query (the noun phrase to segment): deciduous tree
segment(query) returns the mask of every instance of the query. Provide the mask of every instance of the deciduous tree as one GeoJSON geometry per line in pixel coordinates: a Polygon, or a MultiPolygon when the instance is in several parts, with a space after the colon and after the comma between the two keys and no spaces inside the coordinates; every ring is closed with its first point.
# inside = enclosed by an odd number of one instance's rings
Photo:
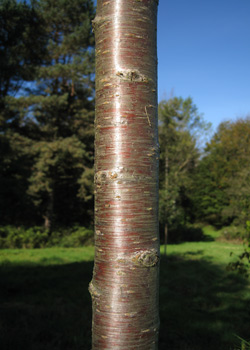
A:
{"type": "Polygon", "coordinates": [[[161,222],[164,226],[164,231],[165,251],[166,247],[169,228],[170,227],[186,224],[188,211],[190,216],[190,211],[187,205],[183,202],[188,201],[187,194],[190,183],[190,179],[193,171],[198,161],[199,155],[198,143],[200,135],[204,136],[204,132],[210,127],[204,121],[196,106],[193,102],[191,98],[184,99],[180,97],[175,97],[168,100],[161,101],[159,105],[159,117],[160,121],[159,130],[159,135],[161,151],[160,162],[160,218],[161,222]]]}
{"type": "Polygon", "coordinates": [[[231,223],[234,219],[237,224],[245,225],[245,221],[249,219],[250,197],[248,181],[249,181],[250,134],[250,117],[239,119],[234,122],[228,121],[221,123],[216,133],[206,147],[206,154],[201,161],[197,169],[195,178],[196,186],[193,191],[194,198],[197,208],[197,214],[201,217],[205,218],[216,224],[231,223]]]}

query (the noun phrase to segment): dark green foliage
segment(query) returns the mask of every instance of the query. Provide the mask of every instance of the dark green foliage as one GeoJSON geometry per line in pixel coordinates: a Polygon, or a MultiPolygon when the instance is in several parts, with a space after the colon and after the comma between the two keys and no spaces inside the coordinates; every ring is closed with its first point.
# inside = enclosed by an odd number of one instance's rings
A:
{"type": "Polygon", "coordinates": [[[0,40],[1,44],[0,49],[0,98],[18,92],[24,81],[31,81],[34,75],[35,66],[43,61],[43,55],[45,42],[45,38],[43,34],[43,23],[39,12],[37,12],[35,3],[32,1],[28,3],[11,0],[0,0],[0,40]]]}
{"type": "Polygon", "coordinates": [[[0,135],[0,216],[1,224],[15,223],[15,225],[25,224],[32,225],[34,224],[37,218],[32,201],[26,192],[30,182],[28,180],[31,174],[32,160],[32,155],[30,154],[31,142],[28,138],[8,130],[5,134],[0,135]]]}
{"type": "Polygon", "coordinates": [[[46,36],[44,33],[43,20],[40,13],[36,9],[36,3],[33,1],[27,3],[23,1],[9,0],[1,0],[0,3],[0,91],[0,131],[13,130],[18,131],[23,122],[24,116],[19,109],[12,105],[12,100],[11,96],[16,96],[25,91],[26,85],[34,79],[37,65],[44,63],[44,55],[46,43],[46,36]]]}
{"type": "Polygon", "coordinates": [[[72,247],[74,248],[84,246],[93,245],[94,241],[94,235],[93,230],[94,229],[77,226],[73,226],[73,227],[66,229],[67,228],[62,228],[54,231],[49,237],[48,241],[47,242],[47,247],[57,246],[64,247],[72,247]]]}
{"type": "MultiPolygon", "coordinates": [[[[55,222],[60,222],[61,224],[68,225],[72,222],[79,220],[79,214],[84,215],[83,210],[83,206],[78,197],[78,193],[80,186],[80,182],[84,175],[88,158],[84,146],[76,136],[66,138],[62,138],[52,142],[41,141],[33,145],[33,150],[35,157],[35,162],[33,167],[33,171],[29,179],[30,183],[27,193],[33,197],[34,204],[38,207],[41,216],[46,216],[55,222]]],[[[86,200],[87,204],[92,198],[86,200]]]]}
{"type": "Polygon", "coordinates": [[[231,240],[237,240],[241,242],[242,240],[246,240],[249,238],[249,234],[250,234],[245,227],[232,225],[231,226],[225,227],[220,231],[221,233],[221,237],[222,239],[231,240]]]}
{"type": "Polygon", "coordinates": [[[223,208],[228,204],[228,199],[224,192],[222,186],[216,181],[218,180],[213,172],[211,171],[212,167],[212,161],[208,158],[204,157],[199,163],[196,169],[193,177],[192,190],[192,202],[193,202],[196,219],[205,221],[209,223],[213,223],[213,225],[218,226],[229,223],[223,219],[221,215],[223,208]]]}
{"type": "Polygon", "coordinates": [[[4,70],[0,70],[2,91],[1,122],[3,132],[0,136],[1,149],[0,172],[1,189],[0,214],[1,223],[10,223],[34,225],[44,223],[50,234],[54,225],[68,226],[77,223],[89,225],[93,218],[93,169],[94,147],[94,39],[90,23],[94,16],[94,6],[92,0],[61,0],[57,1],[43,0],[28,4],[11,0],[2,0],[0,18],[3,22],[3,30],[0,34],[6,39],[3,50],[6,55],[4,70]]]}
{"type": "MultiPolygon", "coordinates": [[[[237,261],[230,262],[228,266],[228,269],[233,271],[237,271],[241,274],[247,276],[249,276],[250,272],[250,221],[247,221],[246,223],[246,227],[245,231],[247,235],[247,241],[246,239],[247,244],[245,246],[244,252],[237,257],[237,261]]],[[[233,253],[230,254],[233,255],[233,253]]]]}
{"type": "Polygon", "coordinates": [[[250,268],[250,247],[249,245],[247,250],[246,248],[245,250],[242,254],[238,256],[238,260],[235,262],[233,262],[229,263],[228,268],[228,270],[237,271],[241,274],[247,276],[249,276],[250,268]]]}
{"type": "Polygon", "coordinates": [[[236,335],[236,338],[240,341],[241,345],[240,347],[236,347],[238,348],[234,350],[250,350],[250,342],[249,342],[244,339],[243,339],[240,337],[236,335]]]}
{"type": "Polygon", "coordinates": [[[28,181],[31,171],[31,158],[28,154],[30,151],[31,142],[20,129],[23,122],[23,115],[17,108],[12,106],[11,101],[13,96],[20,93],[21,88],[34,79],[35,67],[43,62],[45,43],[45,37],[43,33],[42,19],[39,13],[35,9],[35,3],[31,2],[27,3],[13,0],[1,0],[0,5],[0,111],[0,215],[1,223],[15,222],[17,225],[21,222],[29,221],[32,225],[36,219],[31,200],[26,194],[26,190],[28,186],[28,181]]]}
{"type": "Polygon", "coordinates": [[[199,159],[200,152],[198,148],[199,138],[210,127],[203,120],[191,98],[184,99],[176,97],[159,103],[159,117],[160,121],[159,130],[159,137],[161,153],[160,156],[160,222],[162,226],[167,224],[170,231],[178,231],[178,227],[183,226],[193,221],[194,216],[189,191],[192,180],[193,173],[199,159]]]}
{"type": "Polygon", "coordinates": [[[23,248],[27,249],[36,248],[42,248],[55,246],[66,247],[80,247],[84,245],[88,245],[93,244],[93,230],[82,227],[74,226],[69,229],[58,229],[49,235],[49,231],[42,227],[37,226],[37,227],[26,228],[21,226],[20,227],[10,226],[0,226],[0,249],[13,248],[23,248]]]}
{"type": "Polygon", "coordinates": [[[206,241],[207,237],[204,235],[202,230],[200,227],[196,227],[187,223],[185,225],[177,224],[169,228],[169,231],[168,242],[172,244],[172,243],[191,242],[195,242],[206,241]]]}
{"type": "Polygon", "coordinates": [[[40,248],[45,247],[48,240],[48,232],[43,229],[39,227],[35,227],[27,229],[20,227],[5,226],[0,228],[0,248],[40,248]]]}
{"type": "Polygon", "coordinates": [[[234,122],[225,122],[220,125],[217,132],[212,139],[207,145],[205,154],[198,166],[194,177],[193,200],[198,219],[206,220],[218,225],[223,225],[233,223],[236,225],[244,226],[246,221],[249,220],[250,206],[250,174],[249,168],[250,146],[250,117],[243,119],[239,119],[234,122]]]}
{"type": "Polygon", "coordinates": [[[73,227],[73,228],[70,233],[71,234],[64,235],[60,241],[59,240],[59,245],[62,247],[79,247],[84,246],[93,245],[94,241],[94,239],[93,230],[80,227],[73,227]]]}
{"type": "MultiPolygon", "coordinates": [[[[94,40],[91,31],[91,20],[94,16],[94,8],[91,1],[68,0],[52,1],[42,0],[40,4],[40,9],[45,25],[45,29],[49,38],[47,47],[46,64],[37,70],[37,91],[28,97],[20,99],[20,103],[28,110],[33,112],[28,122],[36,136],[33,148],[35,161],[32,174],[29,180],[30,184],[28,192],[34,199],[34,203],[45,220],[45,226],[50,229],[55,221],[68,226],[71,222],[84,221],[84,210],[88,206],[92,206],[93,200],[91,190],[91,186],[88,182],[90,171],[93,167],[94,122],[93,77],[94,68],[93,49],[94,40]]],[[[85,220],[90,218],[85,214],[85,220]]]]}

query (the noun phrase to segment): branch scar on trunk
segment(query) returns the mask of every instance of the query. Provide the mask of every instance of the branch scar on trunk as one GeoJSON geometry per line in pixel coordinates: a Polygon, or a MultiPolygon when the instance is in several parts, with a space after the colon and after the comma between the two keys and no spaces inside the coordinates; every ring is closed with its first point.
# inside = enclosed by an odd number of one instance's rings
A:
{"type": "Polygon", "coordinates": [[[116,74],[121,80],[125,81],[134,82],[138,82],[149,83],[150,81],[150,79],[144,75],[142,74],[137,70],[122,70],[124,71],[118,71],[116,74]]]}

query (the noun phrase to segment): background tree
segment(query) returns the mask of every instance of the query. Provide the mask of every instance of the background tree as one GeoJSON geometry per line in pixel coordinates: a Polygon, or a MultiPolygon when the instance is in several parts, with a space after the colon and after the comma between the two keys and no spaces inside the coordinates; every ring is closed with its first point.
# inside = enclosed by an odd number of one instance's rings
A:
{"type": "MultiPolygon", "coordinates": [[[[1,103],[3,103],[3,98],[9,95],[13,95],[17,94],[24,83],[33,79],[36,65],[43,63],[43,56],[45,41],[45,37],[43,33],[43,25],[39,12],[36,11],[36,4],[32,1],[28,3],[24,2],[18,2],[14,0],[1,0],[0,5],[0,40],[1,44],[0,49],[0,91],[1,103]]],[[[2,111],[3,105],[2,104],[1,109],[2,111]]]]}
{"type": "Polygon", "coordinates": [[[46,39],[43,32],[43,23],[40,14],[36,11],[34,2],[25,3],[12,0],[2,0],[0,3],[0,107],[0,217],[2,223],[15,222],[18,226],[28,215],[29,219],[33,217],[32,204],[26,193],[31,165],[31,158],[28,154],[30,142],[24,129],[24,114],[19,109],[12,105],[13,97],[23,92],[26,85],[34,79],[35,70],[36,66],[43,63],[44,54],[44,50],[46,39]]]}
{"type": "Polygon", "coordinates": [[[173,230],[188,223],[193,217],[190,198],[188,193],[191,183],[191,178],[200,156],[199,145],[199,136],[204,135],[209,126],[203,120],[191,98],[184,99],[180,97],[175,97],[168,100],[163,100],[159,105],[159,117],[160,121],[159,130],[159,135],[161,152],[160,159],[160,221],[162,226],[164,225],[164,238],[166,246],[169,227],[173,230]]]}
{"type": "Polygon", "coordinates": [[[249,172],[250,140],[250,118],[240,119],[234,122],[228,121],[220,124],[218,130],[206,147],[206,154],[201,161],[197,170],[195,180],[197,190],[193,189],[194,199],[196,209],[199,218],[203,217],[215,224],[222,225],[234,222],[243,225],[249,217],[249,188],[248,184],[249,172]]]}
{"type": "Polygon", "coordinates": [[[29,152],[33,157],[34,161],[31,174],[29,178],[30,185],[27,193],[32,196],[41,218],[43,217],[46,228],[51,228],[52,221],[68,224],[74,220],[83,222],[84,212],[93,202],[93,195],[89,179],[93,166],[94,85],[93,81],[94,65],[93,49],[94,40],[91,28],[91,20],[94,16],[94,7],[92,1],[66,0],[55,1],[41,0],[36,5],[36,10],[42,19],[44,32],[47,39],[43,65],[36,66],[35,75],[35,83],[27,90],[28,96],[12,99],[12,108],[17,108],[24,117],[25,130],[31,142],[31,148],[29,152]]]}

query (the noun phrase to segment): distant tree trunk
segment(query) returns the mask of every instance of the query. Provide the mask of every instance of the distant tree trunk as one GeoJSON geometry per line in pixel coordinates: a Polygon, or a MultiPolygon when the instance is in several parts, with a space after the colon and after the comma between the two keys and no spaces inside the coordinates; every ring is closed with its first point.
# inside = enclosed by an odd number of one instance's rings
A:
{"type": "Polygon", "coordinates": [[[158,158],[157,80],[156,26],[158,0],[97,0],[97,15],[94,21],[94,29],[96,37],[96,109],[95,172],[95,262],[93,279],[89,287],[93,302],[92,349],[122,349],[153,350],[157,349],[159,321],[158,310],[158,276],[159,254],[158,213],[158,158]]]}
{"type": "Polygon", "coordinates": [[[49,193],[47,207],[46,212],[44,216],[44,225],[45,229],[49,231],[49,233],[51,233],[53,228],[53,224],[54,208],[54,187],[53,185],[53,190],[49,193]]]}
{"type": "Polygon", "coordinates": [[[44,226],[46,230],[49,230],[51,226],[51,221],[50,223],[49,215],[44,215],[43,219],[44,217],[44,226]]]}
{"type": "MultiPolygon", "coordinates": [[[[167,199],[167,194],[169,183],[169,162],[168,151],[166,148],[165,153],[165,185],[166,201],[167,203],[168,197],[167,199]]],[[[168,212],[167,214],[167,209],[165,206],[165,217],[164,234],[164,253],[165,257],[167,254],[167,250],[168,234],[168,227],[167,218],[168,212]]]]}

